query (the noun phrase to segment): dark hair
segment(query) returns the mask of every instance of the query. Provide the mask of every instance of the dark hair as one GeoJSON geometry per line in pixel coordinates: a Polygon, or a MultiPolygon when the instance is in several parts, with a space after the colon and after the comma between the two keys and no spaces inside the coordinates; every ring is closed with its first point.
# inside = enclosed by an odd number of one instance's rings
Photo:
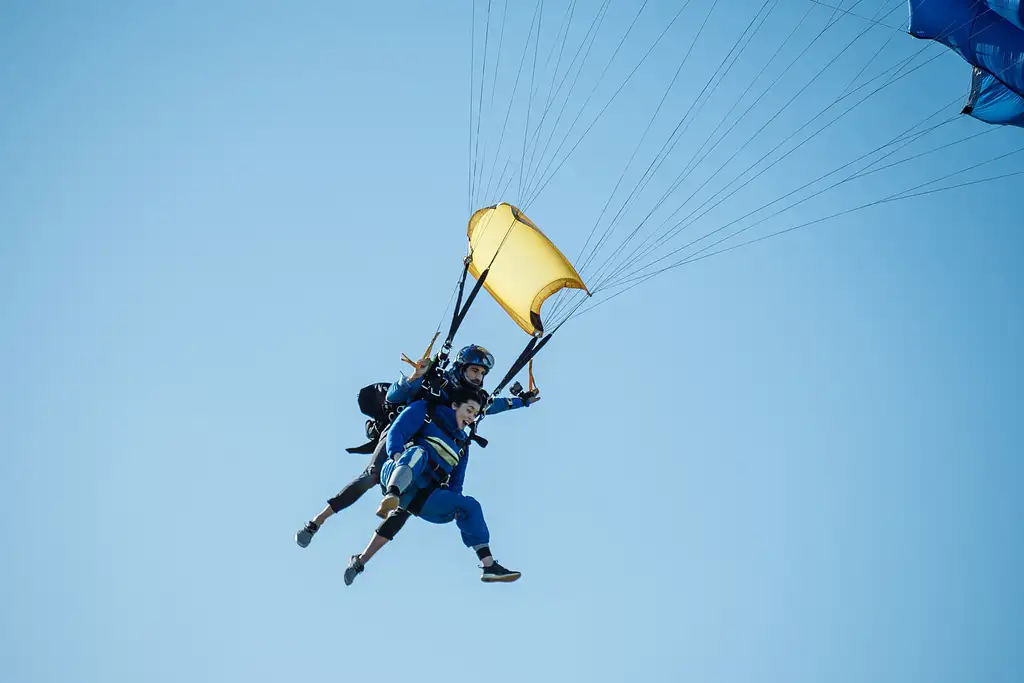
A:
{"type": "Polygon", "coordinates": [[[450,403],[453,403],[458,406],[471,400],[476,402],[482,407],[486,405],[488,396],[484,390],[471,387],[461,387],[448,393],[450,403]]]}

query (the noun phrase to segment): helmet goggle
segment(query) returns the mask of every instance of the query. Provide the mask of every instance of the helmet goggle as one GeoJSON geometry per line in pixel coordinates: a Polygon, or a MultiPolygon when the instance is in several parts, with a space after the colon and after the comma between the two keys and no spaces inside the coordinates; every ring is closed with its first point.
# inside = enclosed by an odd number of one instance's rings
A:
{"type": "Polygon", "coordinates": [[[484,369],[485,374],[493,368],[494,364],[494,358],[487,350],[482,347],[475,345],[471,345],[462,349],[457,356],[455,365],[462,372],[466,366],[477,365],[484,369]]]}

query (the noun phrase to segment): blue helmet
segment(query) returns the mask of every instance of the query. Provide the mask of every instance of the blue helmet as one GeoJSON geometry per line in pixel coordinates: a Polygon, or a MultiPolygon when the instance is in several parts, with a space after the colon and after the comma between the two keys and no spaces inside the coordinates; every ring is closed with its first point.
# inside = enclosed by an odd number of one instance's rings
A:
{"type": "Polygon", "coordinates": [[[465,347],[460,350],[456,356],[450,372],[450,378],[459,385],[470,384],[466,381],[465,374],[465,370],[468,366],[473,365],[481,366],[485,369],[485,373],[490,371],[494,366],[494,358],[491,353],[481,346],[473,344],[465,347]]]}

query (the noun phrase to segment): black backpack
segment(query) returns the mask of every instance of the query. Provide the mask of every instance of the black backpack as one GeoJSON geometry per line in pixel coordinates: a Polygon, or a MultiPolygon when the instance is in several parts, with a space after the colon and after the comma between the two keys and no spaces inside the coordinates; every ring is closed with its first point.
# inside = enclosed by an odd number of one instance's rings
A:
{"type": "Polygon", "coordinates": [[[394,420],[401,407],[387,402],[386,396],[391,384],[386,382],[381,382],[368,385],[359,390],[357,400],[360,412],[370,418],[365,423],[366,436],[369,441],[361,446],[346,448],[347,452],[355,454],[372,454],[384,428],[394,420]]]}
{"type": "Polygon", "coordinates": [[[394,412],[395,406],[387,402],[386,395],[391,384],[382,382],[369,385],[361,389],[358,394],[358,404],[361,412],[375,422],[381,422],[385,423],[389,421],[389,414],[394,412]]]}

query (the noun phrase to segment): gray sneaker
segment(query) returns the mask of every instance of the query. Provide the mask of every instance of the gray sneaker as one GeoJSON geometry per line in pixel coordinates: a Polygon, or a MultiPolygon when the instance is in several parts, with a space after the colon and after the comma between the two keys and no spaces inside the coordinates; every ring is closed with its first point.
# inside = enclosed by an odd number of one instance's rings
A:
{"type": "Polygon", "coordinates": [[[346,585],[351,585],[355,577],[364,570],[364,566],[360,559],[360,555],[353,555],[344,574],[344,581],[346,585]]]}
{"type": "Polygon", "coordinates": [[[319,528],[314,522],[310,521],[305,527],[296,534],[296,542],[299,546],[304,548],[309,545],[314,535],[319,528]]]}

